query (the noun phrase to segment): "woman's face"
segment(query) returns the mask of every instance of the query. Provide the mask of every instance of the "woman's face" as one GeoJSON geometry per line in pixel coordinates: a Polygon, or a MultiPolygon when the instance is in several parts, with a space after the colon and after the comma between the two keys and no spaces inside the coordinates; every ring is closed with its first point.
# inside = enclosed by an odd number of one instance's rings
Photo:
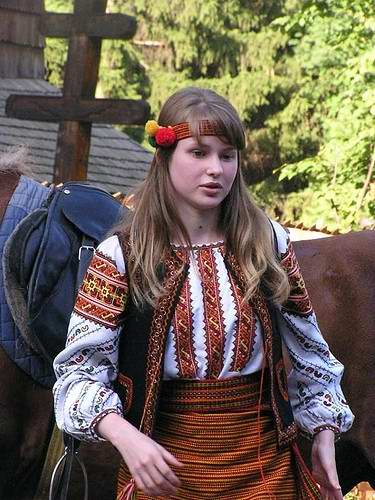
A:
{"type": "Polygon", "coordinates": [[[222,140],[217,136],[201,136],[199,144],[195,138],[189,138],[178,141],[176,148],[172,155],[169,165],[169,171],[174,200],[182,218],[186,210],[202,212],[209,210],[218,210],[221,203],[229,193],[236,175],[238,167],[238,156],[236,148],[222,140]]]}

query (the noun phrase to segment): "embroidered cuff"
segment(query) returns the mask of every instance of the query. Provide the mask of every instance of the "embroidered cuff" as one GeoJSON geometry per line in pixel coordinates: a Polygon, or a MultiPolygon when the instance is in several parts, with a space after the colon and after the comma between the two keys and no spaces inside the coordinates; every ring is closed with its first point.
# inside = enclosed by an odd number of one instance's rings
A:
{"type": "Polygon", "coordinates": [[[335,436],[335,442],[339,440],[341,435],[339,428],[333,425],[328,424],[324,424],[314,428],[314,430],[309,432],[299,428],[299,434],[304,438],[308,440],[312,441],[315,436],[320,432],[324,430],[330,430],[334,432],[335,436]]]}
{"type": "Polygon", "coordinates": [[[333,425],[327,424],[323,425],[322,425],[315,428],[313,432],[313,437],[323,430],[330,430],[334,432],[335,436],[335,441],[337,441],[340,437],[340,432],[339,428],[333,425]]]}
{"type": "Polygon", "coordinates": [[[119,415],[123,417],[122,412],[119,408],[110,408],[103,411],[94,418],[90,425],[89,430],[91,437],[97,441],[105,441],[96,431],[96,427],[103,418],[107,415],[111,413],[114,413],[119,415]]]}

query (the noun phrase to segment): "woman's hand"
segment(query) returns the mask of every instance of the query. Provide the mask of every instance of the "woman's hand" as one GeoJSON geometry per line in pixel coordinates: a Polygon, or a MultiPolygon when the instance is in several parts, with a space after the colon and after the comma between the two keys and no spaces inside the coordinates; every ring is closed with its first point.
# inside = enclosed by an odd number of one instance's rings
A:
{"type": "Polygon", "coordinates": [[[323,500],[343,500],[343,497],[338,479],[335,459],[334,432],[330,430],[323,430],[314,436],[312,451],[312,473],[314,478],[320,486],[320,490],[323,500]]]}
{"type": "Polygon", "coordinates": [[[120,453],[124,460],[138,488],[146,494],[151,496],[168,495],[176,494],[177,489],[180,485],[180,480],[169,466],[179,467],[184,466],[176,458],[156,442],[139,431],[120,416],[111,412],[103,418],[98,424],[96,428],[97,433],[112,443],[120,453]]]}

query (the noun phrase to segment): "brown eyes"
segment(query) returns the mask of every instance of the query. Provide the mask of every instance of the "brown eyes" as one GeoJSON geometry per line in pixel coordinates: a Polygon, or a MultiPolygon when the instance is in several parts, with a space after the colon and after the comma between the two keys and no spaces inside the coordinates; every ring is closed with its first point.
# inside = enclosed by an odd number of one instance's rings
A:
{"type": "Polygon", "coordinates": [[[235,153],[231,153],[229,154],[225,154],[222,156],[224,160],[229,161],[236,159],[236,155],[235,153]]]}
{"type": "Polygon", "coordinates": [[[204,156],[204,152],[200,150],[193,150],[192,153],[193,156],[197,158],[200,158],[204,156]]]}

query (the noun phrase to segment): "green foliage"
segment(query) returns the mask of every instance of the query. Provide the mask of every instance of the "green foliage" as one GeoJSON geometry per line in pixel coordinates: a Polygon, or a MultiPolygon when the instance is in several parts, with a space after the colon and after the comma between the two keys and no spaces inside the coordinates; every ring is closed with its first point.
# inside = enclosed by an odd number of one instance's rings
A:
{"type": "MultiPolygon", "coordinates": [[[[274,169],[274,175],[252,188],[255,196],[269,211],[308,225],[318,223],[334,228],[356,228],[375,218],[375,188],[372,182],[364,194],[363,188],[371,163],[375,141],[375,53],[373,45],[375,22],[372,0],[256,0],[230,0],[223,2],[216,0],[160,0],[156,3],[145,0],[108,0],[108,12],[119,12],[135,16],[138,22],[138,31],[133,41],[103,41],[98,97],[143,98],[149,101],[153,118],[157,116],[161,105],[172,92],[187,85],[196,85],[211,88],[226,96],[238,109],[247,129],[248,147],[243,157],[249,181],[260,178],[274,169]]],[[[61,85],[67,43],[60,40],[48,40],[46,55],[50,82],[61,85]]],[[[54,11],[72,11],[73,0],[46,0],[46,9],[54,11]]],[[[141,128],[128,127],[126,131],[146,146],[141,128]]]]}
{"type": "MultiPolygon", "coordinates": [[[[45,54],[47,78],[51,84],[61,88],[63,85],[64,71],[64,67],[67,57],[68,43],[66,39],[47,38],[46,43],[45,54]]],[[[45,0],[45,7],[46,11],[60,13],[69,13],[73,12],[73,0],[45,0]]]]}
{"type": "Polygon", "coordinates": [[[140,20],[140,38],[158,41],[163,45],[156,53],[143,50],[144,57],[149,66],[149,73],[152,84],[150,99],[152,108],[157,112],[166,96],[182,86],[192,83],[212,88],[221,92],[232,100],[245,120],[251,120],[252,112],[261,106],[268,104],[268,96],[278,86],[278,75],[273,68],[275,56],[283,41],[283,35],[276,35],[267,28],[267,23],[280,12],[280,2],[271,1],[245,2],[238,0],[223,2],[216,0],[192,0],[183,3],[178,0],[164,0],[157,2],[149,2],[145,0],[133,0],[133,14],[140,20]]]}
{"type": "Polygon", "coordinates": [[[374,189],[370,185],[360,207],[361,194],[374,152],[375,142],[375,53],[373,45],[375,26],[372,1],[364,0],[353,2],[346,0],[333,0],[329,2],[307,1],[299,12],[289,17],[276,20],[273,24],[276,30],[282,29],[289,37],[288,44],[292,52],[286,54],[285,63],[291,82],[295,88],[286,107],[267,121],[267,125],[278,138],[281,161],[285,163],[278,171],[279,180],[299,177],[307,181],[308,187],[287,199],[285,206],[285,211],[298,213],[298,218],[309,224],[318,220],[325,225],[347,229],[360,227],[361,219],[374,219],[374,189]]]}

